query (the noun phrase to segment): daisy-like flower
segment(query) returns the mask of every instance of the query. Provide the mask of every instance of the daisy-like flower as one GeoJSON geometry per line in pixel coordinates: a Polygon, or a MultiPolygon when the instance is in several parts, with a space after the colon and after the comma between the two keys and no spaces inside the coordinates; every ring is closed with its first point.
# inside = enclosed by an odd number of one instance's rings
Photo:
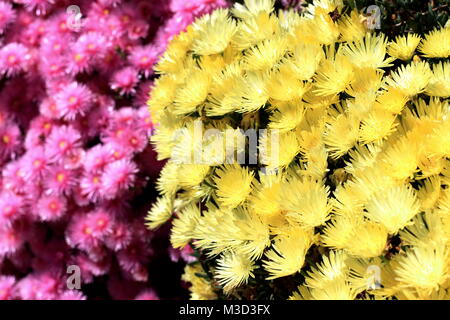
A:
{"type": "Polygon", "coordinates": [[[37,204],[37,214],[42,221],[54,221],[58,220],[66,213],[67,207],[67,202],[66,198],[60,195],[51,195],[47,196],[43,195],[39,200],[37,204]]]}
{"type": "Polygon", "coordinates": [[[5,191],[0,194],[0,220],[4,225],[11,226],[12,223],[21,217],[24,213],[24,198],[20,197],[13,193],[5,191]]]}
{"type": "Polygon", "coordinates": [[[390,234],[394,234],[404,227],[410,224],[412,218],[418,213],[420,206],[419,202],[417,200],[417,196],[411,187],[399,186],[397,187],[393,187],[386,190],[381,190],[371,198],[366,206],[367,211],[365,215],[372,220],[384,225],[390,234]]]}
{"type": "Polygon", "coordinates": [[[60,126],[53,128],[51,133],[47,139],[45,145],[45,152],[49,160],[53,162],[58,162],[67,157],[72,153],[78,148],[81,147],[81,137],[79,132],[71,126],[60,126]]]}
{"type": "Polygon", "coordinates": [[[391,58],[386,58],[386,52],[387,40],[384,35],[375,36],[371,33],[367,33],[365,37],[358,41],[349,43],[345,46],[343,50],[343,54],[348,57],[350,61],[354,66],[359,68],[363,67],[367,68],[378,69],[388,67],[392,65],[391,62],[395,59],[391,58]]]}
{"type": "Polygon", "coordinates": [[[135,181],[135,175],[138,171],[136,165],[132,162],[126,159],[122,159],[124,160],[115,161],[107,165],[102,176],[102,187],[103,185],[102,193],[104,197],[112,199],[119,195],[121,193],[127,190],[132,187],[135,181]]]}
{"type": "Polygon", "coordinates": [[[21,143],[20,136],[21,136],[19,128],[15,125],[10,124],[0,128],[0,159],[8,157],[18,150],[20,146],[20,141],[21,143]]]}
{"type": "Polygon", "coordinates": [[[94,236],[93,231],[94,233],[92,222],[86,214],[77,214],[72,218],[70,223],[66,230],[66,240],[70,247],[77,247],[83,250],[87,250],[88,251],[93,248],[97,247],[100,242],[98,238],[94,236]]]}
{"type": "Polygon", "coordinates": [[[7,164],[3,169],[2,173],[3,177],[3,188],[17,193],[23,192],[27,184],[26,181],[27,177],[26,176],[26,171],[24,168],[21,160],[17,160],[7,164]]]}
{"type": "Polygon", "coordinates": [[[132,232],[126,223],[122,222],[115,222],[113,227],[110,232],[106,235],[105,240],[105,244],[111,249],[115,251],[123,249],[127,247],[131,243],[132,239],[132,232]]]}
{"type": "Polygon", "coordinates": [[[91,91],[84,85],[80,84],[76,82],[72,82],[63,89],[55,96],[55,100],[60,111],[60,115],[66,120],[74,120],[76,116],[81,115],[81,116],[85,115],[88,110],[92,107],[94,97],[91,91]]]}
{"type": "Polygon", "coordinates": [[[76,172],[67,169],[62,166],[57,165],[49,168],[47,173],[45,177],[44,183],[46,191],[49,195],[67,195],[71,193],[74,187],[76,172]]]}
{"type": "Polygon", "coordinates": [[[2,34],[5,30],[7,26],[13,22],[16,18],[16,14],[11,4],[3,1],[1,1],[0,4],[0,34],[2,34]]]}
{"type": "Polygon", "coordinates": [[[84,164],[84,170],[89,173],[95,173],[103,171],[106,165],[110,163],[112,159],[112,154],[110,149],[103,145],[97,145],[87,151],[84,164]]]}
{"type": "Polygon", "coordinates": [[[204,55],[214,54],[223,52],[228,45],[236,31],[236,25],[234,21],[230,19],[228,15],[229,11],[227,10],[218,9],[211,14],[203,17],[199,19],[193,24],[194,32],[200,36],[194,41],[193,48],[194,53],[204,55]]]}
{"type": "Polygon", "coordinates": [[[9,227],[3,224],[0,227],[0,239],[2,239],[0,242],[0,257],[7,255],[12,254],[16,252],[21,248],[25,241],[25,237],[22,228],[19,226],[13,226],[9,227]]]}
{"type": "Polygon", "coordinates": [[[296,273],[301,269],[304,263],[307,250],[309,249],[310,243],[310,235],[302,229],[294,227],[286,233],[282,234],[275,238],[275,242],[271,249],[265,253],[266,260],[263,261],[264,269],[269,272],[270,276],[267,278],[268,280],[286,276],[296,273]]]}
{"type": "Polygon", "coordinates": [[[89,33],[82,34],[77,40],[74,45],[74,48],[76,48],[76,51],[86,55],[90,60],[95,59],[99,59],[103,58],[106,53],[108,49],[107,44],[108,46],[106,39],[104,35],[98,32],[87,32],[89,33]]]}
{"type": "Polygon", "coordinates": [[[12,76],[16,75],[21,72],[27,70],[27,69],[32,58],[28,48],[23,45],[19,43],[10,43],[0,49],[0,75],[12,76]]]}
{"type": "Polygon", "coordinates": [[[237,164],[232,165],[226,165],[216,171],[216,175],[213,179],[217,186],[217,189],[216,193],[221,204],[232,209],[243,203],[251,192],[253,177],[253,173],[246,168],[242,167],[237,164]],[[234,188],[237,183],[241,188],[234,188]]]}
{"type": "Polygon", "coordinates": [[[99,173],[90,173],[86,174],[81,178],[80,185],[82,194],[87,197],[90,201],[95,203],[96,202],[101,198],[103,197],[102,192],[103,185],[102,184],[102,177],[101,173],[97,172],[99,173]]]}
{"type": "Polygon", "coordinates": [[[393,57],[406,61],[412,58],[413,55],[421,39],[418,35],[409,33],[405,36],[397,36],[394,41],[390,42],[388,46],[388,53],[393,57]]]}
{"type": "Polygon", "coordinates": [[[46,169],[48,165],[48,161],[45,153],[45,149],[41,145],[30,150],[25,154],[23,159],[24,169],[25,175],[27,179],[34,179],[38,178],[39,179],[43,177],[46,169]]]}
{"type": "Polygon", "coordinates": [[[118,91],[122,95],[130,95],[136,93],[135,87],[139,81],[138,74],[137,70],[132,67],[127,67],[120,70],[113,74],[110,87],[114,90],[118,91]]]}
{"type": "Polygon", "coordinates": [[[255,267],[253,262],[247,256],[243,255],[239,255],[232,252],[226,252],[218,259],[215,278],[218,280],[219,284],[223,286],[224,291],[227,293],[233,289],[247,282],[249,277],[253,277],[254,276],[252,271],[255,267]]]}
{"type": "Polygon", "coordinates": [[[58,108],[57,102],[52,97],[48,97],[48,98],[42,100],[42,101],[39,107],[40,113],[44,116],[50,119],[59,119],[61,116],[61,112],[58,108]]]}
{"type": "Polygon", "coordinates": [[[426,92],[428,95],[446,98],[450,96],[450,62],[440,62],[432,66],[432,75],[428,84],[426,88],[426,92]]]}
{"type": "Polygon", "coordinates": [[[138,71],[143,73],[144,77],[149,77],[153,72],[153,66],[158,59],[159,55],[159,51],[155,47],[151,46],[145,46],[136,49],[132,51],[130,55],[128,56],[128,60],[138,71]]]}
{"type": "Polygon", "coordinates": [[[448,279],[448,264],[449,250],[444,246],[440,246],[437,248],[430,246],[413,247],[402,257],[398,259],[399,266],[395,271],[398,279],[404,286],[422,289],[429,294],[434,290],[435,290],[448,279]]]}
{"type": "Polygon", "coordinates": [[[430,80],[432,76],[432,72],[428,63],[424,61],[419,62],[413,62],[405,66],[401,66],[388,77],[386,79],[387,84],[392,87],[399,90],[406,95],[410,97],[414,96],[424,91],[430,80]]]}
{"type": "Polygon", "coordinates": [[[419,50],[425,57],[436,58],[446,58],[450,56],[450,28],[446,27],[440,29],[436,29],[426,34],[419,46],[419,50]]]}
{"type": "Polygon", "coordinates": [[[92,229],[92,235],[99,239],[103,239],[107,235],[111,233],[113,228],[114,222],[111,215],[104,209],[100,208],[88,214],[87,218],[92,229]]]}

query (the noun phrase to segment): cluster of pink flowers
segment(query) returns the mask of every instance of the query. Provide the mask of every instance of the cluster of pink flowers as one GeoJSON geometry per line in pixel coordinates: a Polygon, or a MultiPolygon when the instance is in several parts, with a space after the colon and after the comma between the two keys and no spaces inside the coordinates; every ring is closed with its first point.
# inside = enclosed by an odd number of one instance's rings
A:
{"type": "MultiPolygon", "coordinates": [[[[154,181],[161,167],[148,143],[153,126],[146,105],[153,75],[152,68],[172,37],[180,32],[198,16],[228,4],[223,0],[129,0],[16,0],[10,1],[0,0],[0,299],[85,299],[90,297],[85,291],[67,289],[67,280],[72,274],[66,272],[69,266],[80,267],[82,288],[102,279],[107,290],[108,298],[125,299],[158,299],[158,293],[152,289],[148,265],[160,259],[154,247],[154,240],[158,235],[145,229],[143,222],[154,181]]],[[[189,260],[189,254],[171,251],[170,256],[174,261],[182,257],[189,260]]]]}

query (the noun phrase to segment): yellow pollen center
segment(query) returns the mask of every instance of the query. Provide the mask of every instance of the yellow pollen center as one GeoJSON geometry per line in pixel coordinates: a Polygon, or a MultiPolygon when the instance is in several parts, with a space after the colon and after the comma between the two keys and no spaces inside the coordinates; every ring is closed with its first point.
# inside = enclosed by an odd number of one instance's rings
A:
{"type": "Polygon", "coordinates": [[[69,103],[71,103],[72,104],[77,102],[77,98],[73,96],[72,95],[69,99],[69,103]]]}
{"type": "Polygon", "coordinates": [[[65,180],[66,176],[64,173],[60,173],[56,175],[58,176],[56,177],[58,182],[63,182],[65,180]]]}

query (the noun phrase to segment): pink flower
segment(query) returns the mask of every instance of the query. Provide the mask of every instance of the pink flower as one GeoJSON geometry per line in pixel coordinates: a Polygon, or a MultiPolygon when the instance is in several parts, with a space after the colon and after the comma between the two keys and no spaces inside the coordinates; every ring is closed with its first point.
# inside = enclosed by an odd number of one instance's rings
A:
{"type": "Polygon", "coordinates": [[[111,87],[114,90],[119,91],[121,95],[128,95],[133,94],[137,91],[134,88],[138,82],[138,72],[134,68],[130,67],[125,68],[118,71],[112,76],[111,87]]]}
{"type": "Polygon", "coordinates": [[[89,109],[92,105],[93,101],[93,95],[91,91],[84,85],[74,82],[72,82],[56,95],[55,99],[57,106],[60,111],[60,115],[66,120],[73,120],[78,115],[84,115],[89,109]]]}
{"type": "Polygon", "coordinates": [[[42,15],[46,15],[50,9],[51,9],[55,2],[55,0],[20,0],[17,2],[19,2],[25,5],[25,6],[28,11],[33,12],[38,16],[42,15]]]}
{"type": "Polygon", "coordinates": [[[12,7],[11,4],[1,1],[0,2],[0,34],[2,34],[8,25],[9,24],[13,22],[16,18],[16,16],[15,12],[12,7]]]}
{"type": "Polygon", "coordinates": [[[11,43],[0,49],[0,75],[13,76],[21,72],[26,70],[31,59],[31,55],[28,49],[24,45],[17,43],[11,43]]]}
{"type": "Polygon", "coordinates": [[[16,281],[15,277],[11,276],[0,276],[0,300],[12,300],[14,297],[14,287],[16,283],[16,281]]]}
{"type": "Polygon", "coordinates": [[[67,199],[59,195],[50,195],[48,196],[42,196],[40,200],[38,201],[37,206],[37,214],[42,221],[54,221],[59,219],[66,213],[67,205],[67,199]]]}
{"type": "Polygon", "coordinates": [[[0,159],[8,157],[18,150],[20,146],[20,141],[21,143],[20,136],[21,136],[19,128],[16,125],[11,124],[4,126],[0,127],[0,159]]]}
{"type": "Polygon", "coordinates": [[[45,155],[44,148],[40,146],[36,146],[38,147],[33,148],[26,153],[23,157],[24,170],[26,179],[41,179],[44,173],[47,168],[48,163],[47,159],[45,155]]]}
{"type": "Polygon", "coordinates": [[[145,77],[149,77],[153,72],[153,66],[159,57],[159,53],[154,47],[150,46],[146,46],[144,47],[136,48],[132,52],[128,58],[129,62],[138,70],[143,73],[145,77]]]}
{"type": "Polygon", "coordinates": [[[44,181],[44,184],[46,188],[46,193],[50,195],[69,195],[74,187],[76,179],[76,172],[67,169],[62,166],[54,166],[49,168],[44,181]]]}
{"type": "Polygon", "coordinates": [[[8,227],[3,224],[0,228],[0,257],[3,255],[12,254],[19,250],[25,241],[22,229],[16,226],[8,227]]]}
{"type": "Polygon", "coordinates": [[[102,177],[101,173],[88,173],[84,175],[83,176],[80,182],[81,191],[82,195],[86,197],[91,202],[96,202],[100,199],[102,198],[102,177]]]}
{"type": "Polygon", "coordinates": [[[112,161],[113,155],[110,149],[103,145],[98,145],[87,151],[84,166],[85,171],[89,173],[97,173],[103,171],[106,165],[112,161]]]}
{"type": "Polygon", "coordinates": [[[84,283],[91,283],[96,276],[101,276],[107,273],[110,269],[111,262],[108,256],[102,259],[96,260],[93,259],[84,253],[81,253],[76,256],[72,258],[72,260],[68,263],[79,266],[81,270],[81,278],[84,283]]]}
{"type": "Polygon", "coordinates": [[[91,59],[95,59],[99,58],[104,57],[105,53],[108,48],[108,44],[105,37],[101,33],[95,32],[88,32],[90,33],[83,34],[79,37],[77,41],[75,42],[74,47],[78,51],[84,53],[91,59]]]}
{"type": "Polygon", "coordinates": [[[119,264],[123,271],[127,272],[130,277],[136,281],[147,281],[148,277],[148,272],[145,266],[148,262],[149,252],[146,248],[145,244],[141,242],[135,242],[131,244],[131,245],[117,253],[117,259],[119,264]]]}
{"type": "Polygon", "coordinates": [[[59,127],[54,127],[51,133],[47,139],[45,145],[45,153],[49,160],[54,162],[59,161],[73,153],[77,148],[81,147],[81,142],[80,140],[81,136],[79,132],[70,126],[61,126],[59,127]]]}
{"type": "Polygon", "coordinates": [[[24,213],[24,199],[13,193],[5,191],[0,194],[0,223],[4,225],[11,226],[12,223],[20,218],[24,213]]]}
{"type": "Polygon", "coordinates": [[[54,300],[59,294],[65,284],[60,280],[58,275],[52,274],[48,272],[42,272],[44,273],[31,274],[24,278],[19,281],[17,285],[18,295],[24,300],[54,300]]]}
{"type": "Polygon", "coordinates": [[[26,172],[23,167],[21,161],[15,161],[7,164],[4,168],[2,173],[3,175],[3,188],[10,191],[15,192],[21,192],[25,190],[26,182],[26,172]]]}
{"type": "Polygon", "coordinates": [[[56,119],[60,118],[60,112],[58,109],[57,103],[54,98],[48,97],[44,99],[43,99],[40,105],[39,109],[41,114],[46,117],[50,119],[56,119]]]}
{"type": "Polygon", "coordinates": [[[72,218],[70,223],[66,231],[66,240],[70,247],[77,247],[83,250],[89,250],[99,245],[100,242],[98,238],[94,236],[94,232],[93,228],[92,223],[88,216],[82,214],[78,214],[72,218]]]}
{"type": "Polygon", "coordinates": [[[110,214],[108,214],[105,210],[101,208],[97,210],[88,214],[87,218],[92,229],[92,235],[99,239],[103,239],[107,234],[111,233],[113,226],[113,220],[110,214]]]}
{"type": "Polygon", "coordinates": [[[106,236],[105,241],[106,246],[112,250],[117,251],[123,249],[131,243],[132,237],[132,232],[130,229],[128,224],[124,222],[116,222],[110,233],[106,236]]]}
{"type": "Polygon", "coordinates": [[[135,175],[138,171],[135,164],[129,160],[124,159],[122,160],[116,161],[106,166],[105,170],[102,177],[103,187],[103,191],[104,197],[109,199],[117,197],[121,193],[132,187],[135,180],[135,175]]]}

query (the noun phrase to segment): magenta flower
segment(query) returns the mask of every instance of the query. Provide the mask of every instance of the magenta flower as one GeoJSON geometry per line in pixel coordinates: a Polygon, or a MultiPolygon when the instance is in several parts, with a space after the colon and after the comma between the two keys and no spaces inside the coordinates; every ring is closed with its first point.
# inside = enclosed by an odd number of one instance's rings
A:
{"type": "Polygon", "coordinates": [[[50,161],[55,162],[60,161],[72,153],[78,148],[81,147],[81,137],[79,132],[70,126],[62,126],[58,127],[54,127],[51,132],[46,141],[45,147],[45,151],[46,155],[50,161]]]}
{"type": "Polygon", "coordinates": [[[52,221],[59,220],[66,213],[67,207],[67,202],[66,198],[60,195],[51,195],[45,196],[44,194],[39,200],[37,204],[37,208],[36,213],[42,221],[52,221]]]}
{"type": "Polygon", "coordinates": [[[127,67],[120,70],[113,74],[111,84],[111,89],[118,91],[122,95],[130,95],[136,93],[135,87],[138,82],[138,74],[137,70],[131,67],[127,67]]]}
{"type": "Polygon", "coordinates": [[[21,44],[17,43],[10,43],[0,49],[0,75],[13,76],[25,70],[29,67],[29,63],[31,59],[31,55],[27,47],[21,44]]]}
{"type": "Polygon", "coordinates": [[[123,159],[111,163],[106,166],[104,172],[102,176],[102,184],[104,197],[110,199],[117,197],[121,193],[125,191],[132,186],[135,180],[135,175],[138,170],[135,164],[129,160],[123,159]]]}
{"type": "Polygon", "coordinates": [[[68,85],[54,97],[58,108],[60,112],[60,116],[66,120],[74,120],[76,116],[81,115],[81,116],[85,115],[88,110],[92,107],[93,100],[93,96],[91,91],[84,85],[74,82],[73,82],[68,85]]]}
{"type": "Polygon", "coordinates": [[[2,34],[5,30],[7,26],[13,22],[16,18],[16,14],[11,5],[11,4],[1,1],[0,2],[0,34],[2,34]]]}

